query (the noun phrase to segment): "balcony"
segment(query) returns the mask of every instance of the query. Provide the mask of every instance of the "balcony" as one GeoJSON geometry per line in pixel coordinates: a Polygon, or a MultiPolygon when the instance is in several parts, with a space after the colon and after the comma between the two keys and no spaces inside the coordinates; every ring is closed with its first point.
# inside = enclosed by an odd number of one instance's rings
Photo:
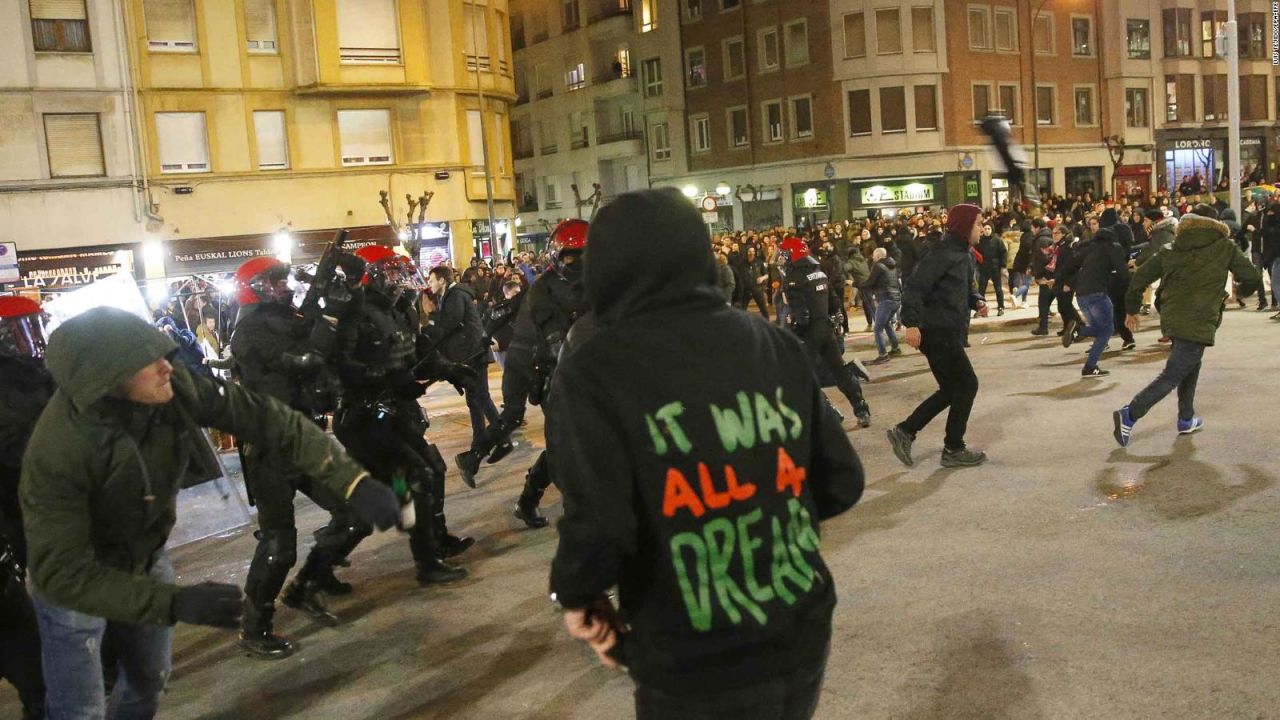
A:
{"type": "Polygon", "coordinates": [[[534,157],[534,151],[532,147],[528,148],[516,148],[513,152],[513,158],[516,160],[528,159],[534,157]]]}
{"type": "Polygon", "coordinates": [[[557,200],[552,201],[548,201],[546,204],[546,209],[550,210],[555,209],[559,209],[562,207],[562,203],[557,200]]]}
{"type": "Polygon", "coordinates": [[[544,99],[552,97],[553,93],[551,89],[539,90],[536,96],[538,99],[544,99]]]}
{"type": "Polygon", "coordinates": [[[518,212],[538,212],[538,205],[537,198],[531,194],[526,194],[519,204],[518,207],[518,212]]]}
{"type": "Polygon", "coordinates": [[[540,156],[552,155],[558,152],[558,144],[549,144],[541,147],[539,151],[540,156]]]}
{"type": "Polygon", "coordinates": [[[632,140],[638,140],[642,138],[642,133],[638,130],[630,130],[601,136],[597,138],[597,144],[602,145],[632,140]]]}
{"type": "Polygon", "coordinates": [[[549,31],[544,30],[534,34],[530,40],[530,45],[535,45],[549,39],[549,31]]]}
{"type": "Polygon", "coordinates": [[[517,106],[523,105],[528,103],[530,99],[527,92],[518,93],[514,104],[517,106]]]}
{"type": "Polygon", "coordinates": [[[574,140],[571,143],[571,149],[574,150],[586,148],[590,146],[590,142],[586,137],[574,140]]]}
{"type": "Polygon", "coordinates": [[[589,24],[600,22],[614,17],[625,16],[630,16],[632,12],[630,1],[624,0],[622,2],[592,3],[592,7],[589,8],[588,19],[589,24]]]}

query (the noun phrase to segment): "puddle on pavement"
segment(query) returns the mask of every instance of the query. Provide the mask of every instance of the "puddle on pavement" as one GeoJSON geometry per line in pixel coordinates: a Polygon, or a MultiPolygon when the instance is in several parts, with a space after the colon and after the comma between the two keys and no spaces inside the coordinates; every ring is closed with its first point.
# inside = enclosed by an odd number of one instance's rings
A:
{"type": "Polygon", "coordinates": [[[1275,476],[1253,465],[1239,465],[1226,468],[1226,472],[1217,466],[1193,459],[1194,448],[1178,447],[1170,456],[1133,456],[1118,450],[1111,462],[1134,463],[1148,466],[1144,469],[1108,467],[1095,479],[1095,490],[1110,504],[1130,504],[1144,508],[1170,520],[1192,519],[1222,512],[1241,499],[1275,486],[1275,476]]]}

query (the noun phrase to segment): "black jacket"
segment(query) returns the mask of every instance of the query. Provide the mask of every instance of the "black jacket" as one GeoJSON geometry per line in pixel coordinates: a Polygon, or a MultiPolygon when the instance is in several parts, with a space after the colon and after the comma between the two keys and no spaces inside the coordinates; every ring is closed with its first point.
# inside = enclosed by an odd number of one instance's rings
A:
{"type": "Polygon", "coordinates": [[[903,289],[901,319],[905,327],[917,327],[924,331],[956,333],[962,335],[966,332],[970,310],[976,309],[981,299],[974,290],[975,262],[965,239],[946,232],[941,242],[921,259],[912,275],[906,279],[903,289]]]}
{"type": "Polygon", "coordinates": [[[483,316],[484,336],[496,340],[500,351],[505,351],[511,346],[514,334],[514,324],[522,306],[525,293],[522,291],[510,299],[504,299],[493,305],[483,316]]]}
{"type": "Polygon", "coordinates": [[[290,306],[279,303],[259,303],[242,307],[231,340],[231,348],[242,382],[248,389],[277,399],[295,408],[299,407],[301,380],[298,374],[284,359],[285,354],[300,355],[308,350],[309,323],[290,306]]]}
{"type": "Polygon", "coordinates": [[[749,687],[776,675],[780,667],[795,673],[818,667],[825,652],[835,598],[834,583],[818,549],[819,521],[840,514],[858,501],[864,484],[862,467],[836,417],[827,407],[802,346],[794,336],[754,316],[726,306],[719,293],[707,232],[695,209],[674,189],[625,193],[601,211],[592,224],[586,250],[585,288],[595,326],[591,337],[566,352],[552,383],[557,412],[547,415],[547,432],[565,507],[551,573],[551,588],[564,607],[582,608],[616,585],[622,616],[632,629],[621,638],[628,669],[638,682],[673,693],[749,687]],[[714,568],[707,564],[717,556],[726,560],[714,568]]]}
{"type": "MultiPolygon", "coordinates": [[[[31,359],[0,356],[0,551],[7,540],[17,552],[19,561],[25,564],[25,542],[18,499],[18,485],[21,472],[23,454],[36,422],[55,391],[53,379],[41,362],[31,359]]],[[[0,592],[4,587],[4,568],[0,566],[0,592]]]]}
{"type": "Polygon", "coordinates": [[[818,261],[811,255],[792,263],[786,272],[783,283],[785,297],[788,304],[792,329],[808,341],[823,339],[833,328],[831,316],[836,308],[833,304],[835,300],[829,279],[818,261]]]}
{"type": "Polygon", "coordinates": [[[1102,228],[1091,241],[1079,243],[1075,248],[1070,259],[1071,266],[1065,269],[1064,278],[1067,285],[1079,296],[1110,292],[1111,288],[1127,281],[1128,275],[1127,261],[1128,254],[1117,238],[1113,228],[1102,228]]]}
{"type": "Polygon", "coordinates": [[[900,301],[902,296],[897,264],[892,257],[887,257],[873,265],[870,277],[861,287],[872,294],[873,298],[878,302],[885,301],[900,301]]]}
{"type": "Polygon", "coordinates": [[[1008,251],[1000,235],[993,234],[981,237],[977,248],[983,259],[984,270],[997,273],[1004,268],[1007,262],[1007,255],[1008,251]]]}
{"type": "Polygon", "coordinates": [[[525,333],[532,329],[530,343],[537,354],[548,357],[556,356],[556,347],[563,342],[572,324],[585,310],[581,288],[571,283],[558,273],[552,271],[541,274],[531,287],[523,304],[529,308],[528,321],[532,323],[532,328],[526,327],[522,329],[519,315],[516,330],[517,342],[524,339],[525,333]]]}
{"type": "Polygon", "coordinates": [[[446,360],[456,363],[482,364],[488,359],[482,339],[484,331],[472,294],[465,285],[456,283],[447,287],[437,303],[437,309],[432,315],[426,329],[427,336],[446,360]]]}

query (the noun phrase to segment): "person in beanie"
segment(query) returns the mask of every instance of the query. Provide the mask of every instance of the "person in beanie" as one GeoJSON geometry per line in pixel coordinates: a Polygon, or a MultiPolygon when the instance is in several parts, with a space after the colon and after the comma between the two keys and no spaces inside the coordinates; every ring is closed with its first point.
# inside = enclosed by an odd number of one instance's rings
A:
{"type": "Polygon", "coordinates": [[[1113,413],[1114,437],[1121,447],[1128,446],[1134,425],[1157,403],[1176,388],[1178,400],[1177,433],[1192,434],[1204,428],[1203,420],[1194,414],[1195,393],[1205,348],[1212,346],[1225,309],[1227,273],[1233,274],[1239,287],[1239,296],[1246,297],[1262,288],[1262,275],[1230,237],[1228,226],[1217,220],[1217,211],[1202,203],[1179,221],[1172,247],[1157,253],[1138,268],[1131,280],[1126,299],[1128,328],[1134,332],[1138,330],[1143,291],[1156,280],[1160,281],[1156,303],[1159,308],[1162,334],[1171,338],[1171,351],[1165,367],[1156,379],[1134,397],[1131,402],[1113,413]]]}
{"type": "Polygon", "coordinates": [[[176,521],[177,500],[203,427],[215,427],[260,446],[276,448],[285,460],[344,498],[361,520],[385,529],[397,522],[400,506],[391,490],[376,482],[312,421],[276,399],[196,374],[171,361],[177,346],[143,319],[118,309],[98,307],[64,322],[51,336],[45,360],[58,388],[37,422],[25,454],[19,490],[27,541],[31,587],[40,633],[47,691],[46,716],[51,720],[112,717],[145,720],[154,716],[171,669],[172,627],[177,621],[233,629],[239,626],[243,597],[238,586],[219,583],[178,585],[164,546],[176,521]],[[101,647],[105,634],[110,636],[120,674],[111,698],[106,697],[101,647]]]}
{"type": "Polygon", "coordinates": [[[820,552],[820,522],[853,507],[865,486],[862,467],[809,366],[807,352],[795,334],[724,304],[705,227],[694,208],[677,190],[667,189],[625,193],[600,211],[591,226],[585,253],[584,291],[590,312],[574,327],[548,397],[563,411],[548,415],[548,445],[556,447],[555,471],[565,501],[550,586],[571,635],[588,643],[606,666],[625,665],[636,683],[636,709],[639,720],[741,717],[783,720],[811,718],[816,709],[831,638],[834,583],[820,552]],[[616,585],[619,608],[605,594],[616,585]],[[592,329],[585,341],[577,337],[584,326],[592,329]]]}
{"type": "Polygon", "coordinates": [[[915,464],[910,451],[917,434],[942,411],[949,408],[941,463],[943,467],[954,468],[979,466],[987,460],[984,453],[966,448],[964,438],[968,420],[978,389],[978,379],[963,348],[970,311],[976,311],[981,318],[987,316],[987,305],[974,290],[975,264],[970,250],[980,239],[980,207],[962,203],[949,210],[946,231],[937,247],[922,258],[904,285],[901,316],[906,342],[924,353],[939,390],[922,402],[908,418],[886,432],[895,456],[908,467],[915,464]]]}

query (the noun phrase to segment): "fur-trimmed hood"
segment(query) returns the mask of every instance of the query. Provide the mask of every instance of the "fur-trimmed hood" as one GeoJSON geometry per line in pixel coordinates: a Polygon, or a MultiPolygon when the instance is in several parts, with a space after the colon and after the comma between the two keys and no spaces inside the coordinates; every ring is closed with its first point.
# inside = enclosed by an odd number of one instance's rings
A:
{"type": "Polygon", "coordinates": [[[1180,219],[1177,226],[1174,244],[1175,249],[1192,249],[1205,247],[1219,240],[1230,237],[1230,229],[1226,224],[1218,220],[1193,214],[1187,214],[1180,219]]]}

